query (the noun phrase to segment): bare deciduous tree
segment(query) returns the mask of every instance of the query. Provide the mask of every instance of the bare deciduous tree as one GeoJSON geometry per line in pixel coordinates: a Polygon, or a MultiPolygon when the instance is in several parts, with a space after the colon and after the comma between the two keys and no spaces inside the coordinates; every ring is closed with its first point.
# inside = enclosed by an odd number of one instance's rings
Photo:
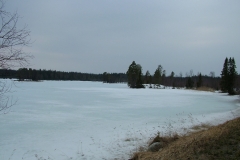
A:
{"type": "MultiPolygon", "coordinates": [[[[0,0],[0,69],[10,69],[16,67],[22,67],[27,65],[32,56],[23,51],[24,47],[29,45],[30,43],[30,32],[31,31],[27,30],[26,26],[20,29],[17,27],[17,23],[19,19],[19,17],[17,13],[11,14],[11,13],[4,10],[4,1],[0,0]]],[[[9,104],[9,97],[4,96],[9,90],[10,88],[5,81],[0,81],[0,112],[10,107],[13,104],[9,104]]]]}
{"type": "Polygon", "coordinates": [[[31,57],[32,56],[28,54],[23,51],[23,47],[29,45],[30,41],[29,36],[30,38],[30,32],[31,31],[27,30],[26,26],[20,29],[17,28],[17,23],[19,19],[19,17],[17,13],[12,14],[4,10],[4,1],[0,0],[0,68],[11,69],[9,68],[17,67],[21,67],[26,65],[31,57]]]}
{"type": "Polygon", "coordinates": [[[12,98],[7,95],[10,91],[11,89],[11,85],[8,84],[7,81],[0,81],[0,114],[5,113],[7,113],[8,109],[16,103],[16,101],[13,101],[12,98]]]}

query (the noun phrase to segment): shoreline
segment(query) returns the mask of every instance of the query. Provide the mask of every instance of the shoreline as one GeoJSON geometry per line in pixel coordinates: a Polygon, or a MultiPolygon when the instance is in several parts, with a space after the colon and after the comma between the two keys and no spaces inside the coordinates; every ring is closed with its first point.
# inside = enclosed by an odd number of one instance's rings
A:
{"type": "Polygon", "coordinates": [[[156,152],[144,151],[140,152],[136,152],[130,160],[155,160],[162,159],[160,160],[171,159],[201,159],[199,160],[208,159],[240,159],[240,150],[239,146],[240,142],[240,117],[233,119],[225,122],[225,123],[215,126],[213,126],[206,130],[197,131],[185,136],[178,136],[175,141],[172,142],[161,148],[156,152]]]}
{"type": "MultiPolygon", "coordinates": [[[[211,132],[217,128],[221,128],[227,124],[230,123],[237,121],[239,121],[240,123],[240,99],[239,95],[234,95],[237,97],[235,101],[237,106],[239,106],[237,108],[231,111],[225,112],[225,114],[228,114],[223,119],[219,117],[215,119],[213,119],[204,123],[200,123],[199,125],[194,125],[191,127],[186,129],[188,130],[183,133],[179,134],[175,134],[180,137],[178,138],[181,139],[176,141],[180,141],[183,139],[187,139],[192,138],[192,136],[204,133],[206,135],[210,134],[211,132]],[[232,116],[232,117],[230,116],[231,114],[232,116]]],[[[135,152],[133,154],[129,160],[151,160],[158,159],[161,154],[160,152],[167,152],[167,149],[169,149],[169,145],[171,147],[172,144],[168,145],[166,150],[165,148],[161,148],[160,151],[156,152],[151,152],[147,151],[147,148],[143,149],[143,147],[139,146],[140,149],[141,147],[141,151],[135,152]],[[148,157],[150,156],[151,158],[148,157]]],[[[147,144],[145,144],[145,146],[149,146],[149,142],[150,144],[152,141],[150,138],[147,144]]],[[[166,135],[162,137],[171,137],[174,135],[166,136],[166,135]]],[[[171,159],[179,159],[179,158],[173,157],[172,156],[171,159]]],[[[166,158],[164,159],[166,159],[171,158],[170,157],[163,156],[166,158]]],[[[186,158],[181,157],[180,159],[187,159],[190,157],[186,158]]],[[[193,138],[195,139],[199,138],[197,136],[193,138]]],[[[181,148],[181,145],[180,145],[176,148],[181,148]]],[[[239,151],[239,159],[240,157],[240,149],[239,151]]],[[[205,139],[210,138],[206,136],[205,139]]],[[[153,139],[157,137],[158,136],[151,138],[153,139]]],[[[219,113],[220,115],[224,113],[219,113]]],[[[172,143],[176,143],[178,142],[174,142],[172,143]]],[[[239,135],[240,137],[240,132],[239,135]]],[[[207,157],[203,158],[204,159],[207,157]]]]}

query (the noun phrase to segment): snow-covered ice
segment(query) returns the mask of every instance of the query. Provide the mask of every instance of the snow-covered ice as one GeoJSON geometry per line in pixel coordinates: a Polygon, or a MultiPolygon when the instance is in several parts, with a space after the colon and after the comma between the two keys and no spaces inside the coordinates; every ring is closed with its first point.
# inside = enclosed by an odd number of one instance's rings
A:
{"type": "Polygon", "coordinates": [[[239,96],[229,96],[220,93],[204,92],[188,90],[166,89],[129,89],[126,84],[104,84],[100,82],[58,81],[45,81],[43,82],[16,82],[9,94],[13,99],[17,100],[17,104],[12,107],[6,114],[0,114],[0,159],[3,160],[30,160],[34,159],[41,160],[73,160],[84,159],[88,160],[111,159],[126,159],[141,145],[145,144],[150,137],[155,135],[158,131],[162,134],[166,134],[170,132],[180,131],[184,128],[189,128],[191,125],[209,122],[213,124],[217,124],[233,118],[239,114],[239,96]]]}

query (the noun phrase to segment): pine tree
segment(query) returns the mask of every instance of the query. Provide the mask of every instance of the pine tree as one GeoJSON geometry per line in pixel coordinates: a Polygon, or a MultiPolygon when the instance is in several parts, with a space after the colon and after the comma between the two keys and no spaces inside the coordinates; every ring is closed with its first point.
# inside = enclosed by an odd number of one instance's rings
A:
{"type": "Polygon", "coordinates": [[[144,88],[144,86],[142,84],[142,70],[141,72],[142,68],[141,65],[135,63],[135,61],[133,61],[131,65],[130,65],[128,70],[127,72],[128,82],[128,86],[131,88],[144,88]]]}

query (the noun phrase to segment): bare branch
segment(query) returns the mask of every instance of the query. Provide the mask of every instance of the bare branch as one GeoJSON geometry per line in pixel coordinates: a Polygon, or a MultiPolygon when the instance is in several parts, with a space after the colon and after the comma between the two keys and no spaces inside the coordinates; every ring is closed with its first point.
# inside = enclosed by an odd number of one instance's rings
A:
{"type": "MultiPolygon", "coordinates": [[[[30,43],[30,32],[25,25],[22,29],[17,28],[17,23],[19,19],[19,17],[17,13],[12,14],[4,10],[4,1],[0,0],[0,69],[9,69],[15,67],[23,67],[27,65],[32,56],[23,51],[24,47],[28,46],[30,43]]],[[[0,83],[0,113],[7,111],[11,106],[15,104],[9,96],[7,96],[11,88],[7,83],[1,80],[0,83]]]]}
{"type": "Polygon", "coordinates": [[[13,83],[7,83],[7,81],[0,81],[0,114],[7,113],[12,106],[16,104],[16,101],[13,101],[13,99],[7,95],[11,90],[12,86],[11,84],[13,83]]]}
{"type": "Polygon", "coordinates": [[[27,65],[29,60],[33,57],[23,51],[23,48],[29,45],[30,43],[30,38],[29,40],[30,35],[30,31],[29,30],[28,31],[26,26],[25,26],[21,29],[17,29],[17,24],[19,17],[17,13],[11,14],[10,13],[5,11],[4,8],[4,1],[0,0],[0,18],[1,22],[0,29],[0,68],[4,68],[7,69],[15,67],[22,67],[27,65]]]}

